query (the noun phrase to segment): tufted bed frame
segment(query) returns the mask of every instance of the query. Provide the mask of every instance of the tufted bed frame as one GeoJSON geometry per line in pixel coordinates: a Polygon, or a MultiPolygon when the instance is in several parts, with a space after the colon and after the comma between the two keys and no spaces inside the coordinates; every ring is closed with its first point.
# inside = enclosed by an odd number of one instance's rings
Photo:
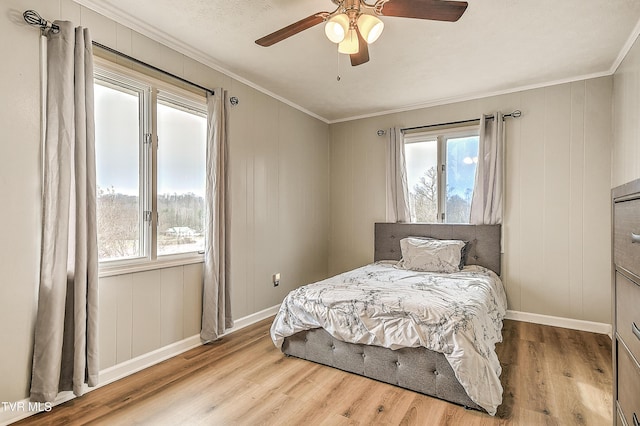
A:
{"type": "MultiPolygon", "coordinates": [[[[319,328],[298,333],[285,339],[281,350],[287,355],[301,358],[388,383],[482,411],[485,411],[472,401],[456,378],[452,369],[444,355],[424,348],[405,348],[393,350],[382,347],[348,343],[335,339],[323,329],[319,328]]],[[[458,239],[470,242],[466,263],[484,266],[500,274],[500,225],[401,224],[391,223],[375,223],[375,251],[374,260],[401,260],[400,239],[410,236],[419,236],[443,239],[458,239]]]]}

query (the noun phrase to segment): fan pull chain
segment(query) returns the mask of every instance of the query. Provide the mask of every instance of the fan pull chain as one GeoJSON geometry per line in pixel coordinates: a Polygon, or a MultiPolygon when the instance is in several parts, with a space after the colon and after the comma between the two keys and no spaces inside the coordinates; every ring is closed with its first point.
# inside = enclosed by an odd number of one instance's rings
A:
{"type": "Polygon", "coordinates": [[[336,79],[339,83],[341,81],[340,70],[340,54],[336,48],[337,59],[336,64],[336,72],[337,76],[336,79]]]}

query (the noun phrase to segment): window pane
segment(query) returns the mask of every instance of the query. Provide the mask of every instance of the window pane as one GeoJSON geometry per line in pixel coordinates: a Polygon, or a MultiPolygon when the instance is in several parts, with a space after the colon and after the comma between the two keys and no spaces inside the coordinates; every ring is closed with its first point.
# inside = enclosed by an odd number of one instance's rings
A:
{"type": "Polygon", "coordinates": [[[409,143],[405,144],[405,151],[411,220],[413,222],[437,222],[438,184],[438,178],[437,167],[438,163],[437,150],[437,139],[421,142],[409,143]]]}
{"type": "Polygon", "coordinates": [[[446,174],[447,180],[446,195],[445,218],[445,223],[469,223],[469,217],[472,193],[474,187],[476,167],[478,159],[478,136],[453,138],[447,140],[446,147],[446,174]]]}
{"type": "Polygon", "coordinates": [[[139,143],[140,132],[139,117],[140,93],[97,81],[95,87],[96,168],[97,194],[98,247],[100,261],[137,257],[142,256],[140,206],[141,199],[139,178],[140,174],[139,143]]]}
{"type": "Polygon", "coordinates": [[[204,249],[204,205],[205,183],[206,141],[206,117],[189,111],[164,101],[157,104],[158,130],[158,170],[157,174],[158,184],[157,188],[158,218],[158,255],[165,255],[198,251],[204,249]]]}

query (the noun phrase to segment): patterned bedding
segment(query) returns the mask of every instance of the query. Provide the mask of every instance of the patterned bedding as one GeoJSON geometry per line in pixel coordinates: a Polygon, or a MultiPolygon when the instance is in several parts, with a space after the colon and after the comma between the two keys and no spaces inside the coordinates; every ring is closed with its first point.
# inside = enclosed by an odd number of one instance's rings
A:
{"type": "Polygon", "coordinates": [[[502,387],[500,381],[501,367],[495,352],[495,344],[501,341],[502,321],[506,312],[506,297],[500,278],[488,269],[478,266],[467,266],[460,272],[439,274],[401,269],[391,264],[380,262],[362,267],[313,284],[304,286],[290,292],[284,300],[271,328],[271,337],[277,347],[281,347],[285,338],[301,331],[321,327],[338,339],[351,343],[381,346],[392,349],[421,346],[444,354],[471,400],[493,415],[502,401],[502,387]]]}

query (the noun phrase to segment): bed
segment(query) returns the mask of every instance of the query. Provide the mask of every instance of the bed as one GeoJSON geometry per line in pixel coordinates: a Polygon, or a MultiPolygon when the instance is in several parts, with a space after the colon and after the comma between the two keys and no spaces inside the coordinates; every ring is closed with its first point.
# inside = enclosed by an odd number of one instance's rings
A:
{"type": "Polygon", "coordinates": [[[284,300],[271,328],[271,338],[284,354],[312,361],[432,396],[494,415],[502,400],[502,388],[499,378],[501,371],[494,345],[501,340],[502,320],[506,311],[506,298],[498,275],[500,271],[500,225],[402,224],[376,223],[374,263],[292,291],[284,300]],[[397,262],[401,260],[401,241],[409,237],[426,237],[441,240],[461,240],[466,242],[466,262],[463,270],[444,273],[418,272],[397,267],[397,262]],[[421,297],[431,298],[427,304],[421,297]]]}

